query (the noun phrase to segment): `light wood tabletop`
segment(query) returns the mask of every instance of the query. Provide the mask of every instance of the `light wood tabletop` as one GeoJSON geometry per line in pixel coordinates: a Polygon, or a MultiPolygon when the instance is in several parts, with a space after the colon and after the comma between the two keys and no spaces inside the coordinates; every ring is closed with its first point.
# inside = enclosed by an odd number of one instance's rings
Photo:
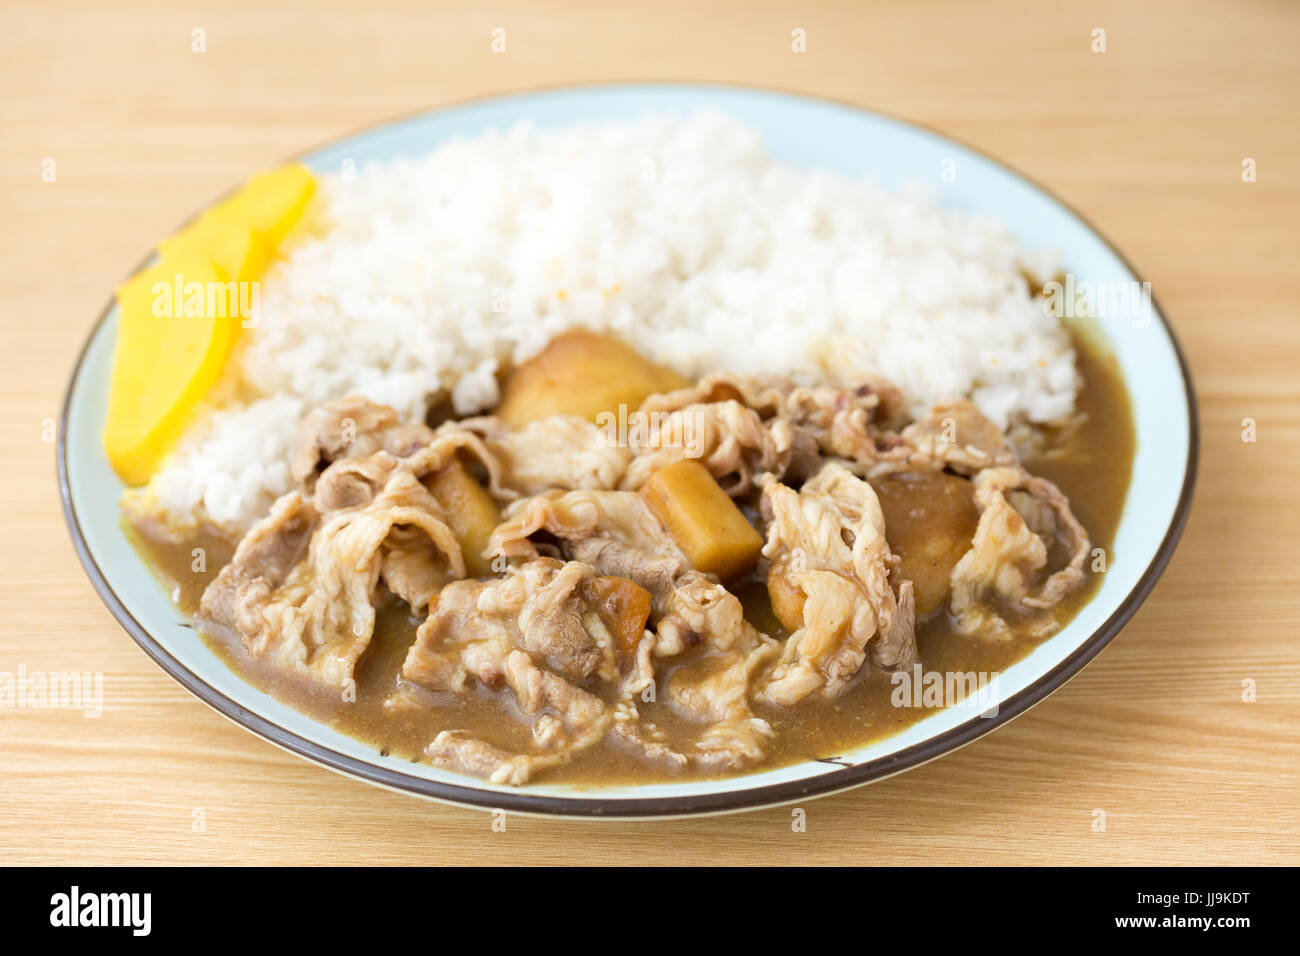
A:
{"type": "Polygon", "coordinates": [[[1300,8],[1287,0],[1130,2],[1054,5],[997,1],[978,4],[662,0],[629,7],[593,0],[467,4],[192,2],[8,0],[0,11],[0,309],[3,315],[0,439],[5,544],[0,553],[0,670],[103,672],[103,716],[56,710],[0,709],[0,863],[1018,863],[1300,863],[1300,507],[1300,270],[1296,269],[1300,194],[1300,8]],[[1027,714],[957,753],[872,786],[805,804],[807,832],[793,832],[789,808],[686,821],[586,823],[515,817],[495,833],[489,815],[421,801],[343,778],[276,749],[208,709],[158,669],[115,622],[80,569],[59,508],[52,428],[75,356],[113,287],[158,239],[214,195],[289,154],[391,116],[490,94],[563,84],[650,79],[721,81],[826,95],[920,122],[991,153],[1055,191],[1107,235],[1149,280],[1185,347],[1202,403],[1201,468],[1194,508],[1181,546],[1150,600],[1104,653],[1070,683],[1027,714]],[[491,52],[493,29],[505,30],[506,51],[491,52]],[[805,30],[806,52],[792,51],[793,30],[805,30]],[[1257,441],[1243,441],[1243,419],[1254,420],[1257,441]]]}

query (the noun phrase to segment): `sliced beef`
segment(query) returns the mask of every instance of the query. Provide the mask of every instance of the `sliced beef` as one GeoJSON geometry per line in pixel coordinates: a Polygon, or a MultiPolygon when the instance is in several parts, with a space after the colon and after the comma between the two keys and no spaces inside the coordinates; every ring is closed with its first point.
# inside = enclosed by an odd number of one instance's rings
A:
{"type": "Polygon", "coordinates": [[[553,489],[608,489],[618,487],[632,453],[591,422],[575,416],[555,416],[529,423],[521,428],[510,428],[498,419],[487,417],[463,421],[460,426],[481,436],[486,449],[501,465],[501,484],[522,495],[534,495],[553,489]]]}
{"type": "Polygon", "coordinates": [[[360,396],[354,395],[327,403],[310,412],[300,425],[292,447],[289,464],[292,479],[309,491],[316,476],[332,462],[347,458],[364,458],[382,449],[398,457],[405,457],[427,444],[432,436],[431,430],[422,423],[402,423],[393,409],[360,396]]]}
{"type": "Polygon", "coordinates": [[[897,421],[904,406],[900,391],[882,381],[870,381],[857,388],[821,387],[794,387],[790,382],[716,375],[705,378],[695,387],[649,398],[640,411],[651,416],[651,437],[628,468],[622,487],[639,488],[655,470],[688,455],[699,458],[733,497],[760,487],[764,475],[801,482],[817,471],[824,458],[840,459],[864,468],[879,458],[873,429],[897,421]]]}
{"type": "Polygon", "coordinates": [[[907,407],[904,397],[898,388],[884,379],[868,378],[853,387],[832,387],[802,388],[784,378],[745,376],[717,371],[706,376],[693,386],[652,396],[642,404],[641,410],[647,412],[677,411],[690,405],[735,400],[757,412],[764,421],[786,416],[796,422],[809,421],[817,405],[831,403],[842,408],[848,405],[863,409],[873,424],[885,427],[900,424],[907,407]]]}
{"type": "Polygon", "coordinates": [[[795,448],[794,432],[786,422],[770,429],[756,411],[734,400],[690,405],[672,412],[652,414],[646,422],[646,434],[637,438],[632,459],[622,480],[622,488],[635,490],[642,487],[656,470],[686,458],[697,459],[714,476],[728,493],[735,496],[752,490],[758,477],[767,473],[782,475],[790,464],[795,448]]]}
{"type": "Polygon", "coordinates": [[[702,727],[683,755],[691,764],[710,770],[737,769],[765,757],[775,732],[769,723],[752,711],[752,690],[757,674],[778,655],[778,643],[761,634],[745,620],[740,601],[717,582],[694,574],[671,593],[666,612],[657,627],[658,651],[663,657],[684,656],[665,681],[668,702],[675,712],[702,727]]]}
{"type": "Polygon", "coordinates": [[[638,493],[627,491],[574,491],[553,492],[511,504],[489,542],[489,551],[512,560],[533,558],[538,551],[530,537],[543,532],[559,540],[563,552],[573,559],[593,566],[602,574],[630,579],[653,594],[659,611],[680,576],[690,570],[689,562],[638,493]]]}
{"type": "MultiPolygon", "coordinates": [[[[487,688],[508,690],[520,712],[531,719],[532,747],[525,754],[459,733],[440,733],[425,752],[436,763],[510,783],[524,782],[536,770],[588,748],[604,736],[613,718],[605,701],[577,685],[593,678],[611,684],[620,680],[618,639],[602,599],[609,589],[583,586],[602,580],[590,566],[543,557],[528,562],[498,580],[453,582],[441,590],[402,667],[402,679],[426,690],[460,692],[476,681],[487,688]]],[[[390,703],[403,706],[401,694],[390,703]]]]}
{"type": "Polygon", "coordinates": [[[441,731],[426,748],[425,755],[435,765],[485,778],[492,782],[515,785],[526,783],[539,771],[567,762],[574,756],[599,742],[607,733],[612,717],[603,701],[552,672],[536,665],[531,656],[519,649],[505,652],[502,665],[505,683],[512,692],[519,710],[532,719],[533,748],[527,753],[513,752],[460,731],[441,731]]]}
{"type": "MultiPolygon", "coordinates": [[[[474,671],[474,675],[487,686],[499,686],[499,678],[486,676],[500,672],[506,652],[512,648],[523,649],[562,675],[578,681],[597,675],[611,681],[619,675],[613,638],[580,584],[598,576],[590,566],[538,557],[503,578],[481,581],[462,581],[449,585],[440,593],[407,659],[402,675],[418,683],[425,683],[407,670],[422,667],[421,658],[427,653],[457,652],[464,641],[487,640],[499,653],[481,658],[492,665],[490,672],[474,671]]],[[[430,689],[458,689],[464,683],[459,677],[449,685],[430,689]]]]}
{"type": "Polygon", "coordinates": [[[439,733],[425,749],[425,755],[434,766],[481,778],[500,785],[520,786],[527,783],[540,771],[567,761],[568,754],[528,755],[513,753],[471,736],[462,731],[444,731],[439,733]]]}
{"type": "MultiPolygon", "coordinates": [[[[521,565],[499,580],[452,582],[440,592],[402,667],[402,679],[426,690],[463,693],[475,684],[509,693],[521,713],[528,716],[531,744],[523,749],[457,732],[440,734],[425,752],[434,763],[514,783],[588,748],[606,734],[664,767],[736,768],[762,758],[773,734],[770,726],[750,709],[750,689],[756,673],[777,654],[777,645],[745,622],[740,602],[718,583],[693,572],[673,591],[655,632],[644,630],[649,595],[640,608],[640,640],[630,648],[602,602],[611,590],[596,584],[620,580],[600,575],[589,565],[540,557],[521,565]],[[640,713],[643,697],[656,683],[656,667],[671,661],[674,665],[663,690],[674,712],[700,728],[694,740],[669,742],[640,713]],[[613,695],[605,700],[583,688],[595,679],[613,695]]],[[[409,706],[410,692],[396,694],[390,706],[409,706]]]]}
{"type": "MultiPolygon", "coordinates": [[[[204,592],[201,615],[234,633],[251,656],[264,660],[285,673],[297,673],[337,686],[350,678],[373,633],[376,603],[380,581],[419,612],[446,581],[466,573],[460,548],[429,493],[410,470],[393,464],[392,456],[379,451],[366,469],[344,460],[337,464],[352,472],[365,471],[381,483],[370,497],[343,507],[321,510],[295,490],[279,499],[268,516],[247,533],[231,561],[204,592]]],[[[328,468],[321,482],[328,488],[332,480],[328,468]]]]}
{"type": "Polygon", "coordinates": [[[241,541],[232,559],[203,593],[201,605],[202,615],[238,634],[251,656],[262,656],[272,636],[263,614],[306,552],[308,542],[319,517],[309,501],[297,492],[289,492],[276,501],[267,517],[255,524],[241,541]]]}
{"type": "Polygon", "coordinates": [[[897,420],[903,406],[902,396],[894,386],[873,382],[854,389],[835,387],[795,388],[787,395],[783,415],[792,425],[810,434],[816,441],[820,454],[860,466],[870,466],[881,456],[876,437],[882,427],[897,420]]]}
{"type": "Polygon", "coordinates": [[[422,423],[402,423],[392,408],[355,396],[322,405],[308,414],[300,425],[290,456],[291,475],[304,493],[315,494],[317,505],[326,509],[355,507],[372,497],[392,469],[400,464],[419,477],[440,471],[459,457],[478,464],[487,474],[491,493],[504,501],[518,496],[506,485],[504,466],[486,446],[481,435],[457,422],[446,422],[434,430],[422,423]],[[324,488],[317,486],[328,471],[331,480],[324,488]]]}
{"type": "Polygon", "coordinates": [[[1060,542],[1067,553],[1066,563],[1052,574],[1037,592],[1025,597],[1026,606],[1042,609],[1054,606],[1082,585],[1086,578],[1084,566],[1091,549],[1091,541],[1086,530],[1073,513],[1068,499],[1055,484],[1044,478],[1032,475],[1021,469],[1018,476],[1017,493],[1024,495],[1033,506],[1019,504],[1024,498],[1012,498],[1016,507],[1025,507],[1023,512],[1031,528],[1050,544],[1053,539],[1060,542]]]}
{"type": "Polygon", "coordinates": [[[973,402],[963,400],[935,407],[929,416],[904,428],[901,434],[903,444],[894,456],[888,456],[891,461],[915,468],[927,462],[940,467],[945,467],[964,475],[971,475],[985,468],[1013,466],[1019,463],[1002,430],[984,415],[973,402]]]}
{"type": "MultiPolygon", "coordinates": [[[[953,568],[951,609],[962,632],[1008,638],[1011,632],[1000,612],[999,604],[1026,615],[1053,607],[1084,583],[1083,567],[1091,546],[1086,532],[1074,516],[1064,495],[1048,480],[1030,475],[1020,467],[1001,467],[982,470],[974,478],[975,500],[981,511],[971,548],[953,568]],[[1068,556],[1062,567],[1044,578],[1053,542],[1059,541],[1068,556]]],[[[1055,628],[1051,619],[1043,619],[1036,633],[1048,634],[1055,628]]]]}
{"type": "Polygon", "coordinates": [[[908,667],[916,657],[912,584],[900,580],[896,592],[889,581],[898,564],[886,541],[884,519],[876,495],[869,485],[838,464],[829,464],[798,491],[771,480],[764,486],[764,508],[771,517],[763,554],[771,563],[769,586],[777,613],[792,631],[762,693],[771,701],[788,707],[815,692],[827,697],[839,696],[869,657],[880,667],[908,667]]]}
{"type": "Polygon", "coordinates": [[[435,765],[483,777],[493,782],[516,785],[526,783],[538,771],[561,764],[600,741],[607,733],[611,717],[603,701],[544,668],[538,667],[527,653],[519,650],[505,652],[502,664],[505,684],[512,691],[519,710],[532,719],[533,749],[526,753],[513,752],[460,731],[441,731],[426,748],[425,755],[435,765]]]}
{"type": "Polygon", "coordinates": [[[652,395],[641,404],[640,411],[647,413],[675,412],[692,405],[717,403],[734,400],[756,411],[764,419],[782,414],[786,395],[794,385],[785,379],[742,376],[724,372],[715,372],[705,376],[693,385],[669,392],[652,395]]]}

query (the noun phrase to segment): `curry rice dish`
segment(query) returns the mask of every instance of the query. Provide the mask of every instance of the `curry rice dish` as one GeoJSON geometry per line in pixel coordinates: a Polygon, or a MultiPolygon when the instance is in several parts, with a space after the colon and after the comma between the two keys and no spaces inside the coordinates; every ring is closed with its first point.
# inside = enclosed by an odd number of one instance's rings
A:
{"type": "MultiPolygon", "coordinates": [[[[1014,266],[1022,250],[988,224],[844,181],[778,168],[734,120],[640,121],[608,129],[488,138],[440,148],[426,161],[360,174],[362,191],[407,190],[477,172],[544,191],[560,179],[546,164],[594,163],[583,189],[625,209],[609,221],[652,232],[677,256],[670,276],[659,253],[626,264],[622,280],[586,298],[557,290],[473,329],[402,288],[362,323],[343,319],[375,298],[320,284],[349,267],[364,289],[387,249],[439,247],[436,201],[413,216],[374,212],[343,184],[292,166],[259,177],[160,248],[160,261],[119,289],[121,312],[104,444],[128,489],[122,500],[123,524],[208,643],[248,682],[388,754],[505,784],[669,781],[740,774],[840,754],[925,717],[928,707],[894,707],[892,676],[904,671],[997,673],[1067,623],[1091,594],[1122,511],[1135,445],[1127,394],[1103,345],[1047,316],[1014,266]],[[736,299],[737,282],[797,281],[805,266],[844,292],[784,326],[760,299],[736,299]],[[234,289],[267,278],[263,311],[250,322],[242,299],[197,306],[181,320],[158,312],[159,295],[180,284],[234,289]],[[766,245],[727,232],[728,220],[756,208],[780,228],[766,245]],[[661,149],[656,183],[618,178],[619,157],[661,149]],[[935,245],[944,247],[913,280],[866,299],[935,245]],[[711,207],[671,182],[704,183],[718,166],[711,207]],[[843,265],[880,277],[874,286],[845,286],[843,265]],[[699,237],[712,229],[716,259],[699,259],[699,237]],[[700,309],[701,348],[692,352],[689,314],[700,309]],[[955,341],[974,328],[987,347],[955,341]],[[230,455],[229,434],[253,440],[230,455]]],[[[582,232],[546,218],[573,208],[578,197],[556,193],[521,216],[500,244],[533,224],[559,245],[582,232]]],[[[535,242],[504,255],[522,276],[542,276],[529,263],[535,242]]],[[[496,269],[489,244],[478,243],[461,271],[496,269]]],[[[591,248],[578,236],[565,261],[591,248]]]]}

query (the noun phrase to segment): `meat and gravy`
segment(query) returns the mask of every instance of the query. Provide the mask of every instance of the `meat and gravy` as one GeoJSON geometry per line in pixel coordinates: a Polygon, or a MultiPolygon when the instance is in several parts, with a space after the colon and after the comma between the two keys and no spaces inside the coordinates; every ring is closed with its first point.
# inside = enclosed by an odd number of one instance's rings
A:
{"type": "Polygon", "coordinates": [[[913,418],[898,390],[882,379],[813,387],[716,373],[691,382],[603,336],[570,332],[504,377],[502,401],[490,416],[412,422],[367,399],[344,395],[304,419],[288,464],[295,485],[238,542],[203,533],[183,541],[159,541],[140,528],[142,544],[212,644],[250,681],[390,753],[509,785],[535,780],[677,779],[751,771],[805,758],[827,758],[921,718],[928,710],[891,703],[891,675],[923,670],[997,672],[1067,622],[1098,577],[1122,505],[1134,446],[1126,395],[1107,357],[1078,342],[1083,387],[1073,420],[1051,429],[1020,427],[1007,435],[967,400],[913,418]],[[204,547],[211,571],[193,573],[189,555],[204,547]]]}

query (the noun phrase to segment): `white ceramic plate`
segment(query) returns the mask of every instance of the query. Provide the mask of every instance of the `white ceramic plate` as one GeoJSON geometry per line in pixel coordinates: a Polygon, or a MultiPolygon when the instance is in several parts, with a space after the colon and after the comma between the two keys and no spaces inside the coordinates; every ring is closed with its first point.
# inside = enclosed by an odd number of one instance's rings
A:
{"type": "MultiPolygon", "coordinates": [[[[1189,374],[1174,336],[1155,303],[1148,323],[1103,317],[1099,322],[1116,354],[1133,403],[1137,442],[1131,485],[1108,569],[1097,593],[1070,624],[999,675],[993,696],[997,714],[984,717],[960,706],[935,713],[898,733],[828,760],[806,762],[720,781],[581,787],[544,781],[521,788],[503,787],[378,753],[374,748],[310,719],[240,680],[188,626],[121,532],[118,517],[120,483],[107,462],[100,442],[118,313],[110,301],[79,357],[64,403],[58,450],[59,475],[66,517],[81,559],[95,587],[125,629],[161,667],[206,703],[261,737],[332,769],[386,787],[454,803],[529,812],[599,817],[642,817],[723,812],[800,800],[881,779],[954,750],[1010,720],[1064,684],[1112,639],[1148,595],[1173,550],[1189,510],[1197,457],[1196,409],[1189,374]]],[[[1141,281],[1111,245],[1054,196],[998,163],[937,134],[871,112],[818,100],[756,90],[678,85],[631,85],[557,90],[491,99],[397,120],[312,151],[301,159],[316,170],[338,170],[342,163],[424,153],[446,139],[530,119],[540,126],[625,117],[651,110],[688,112],[707,107],[728,111],[759,128],[778,159],[896,185],[909,178],[936,182],[944,163],[956,162],[958,181],[942,186],[946,203],[1005,220],[1027,248],[1057,247],[1065,267],[1082,281],[1120,283],[1141,281]]]]}

